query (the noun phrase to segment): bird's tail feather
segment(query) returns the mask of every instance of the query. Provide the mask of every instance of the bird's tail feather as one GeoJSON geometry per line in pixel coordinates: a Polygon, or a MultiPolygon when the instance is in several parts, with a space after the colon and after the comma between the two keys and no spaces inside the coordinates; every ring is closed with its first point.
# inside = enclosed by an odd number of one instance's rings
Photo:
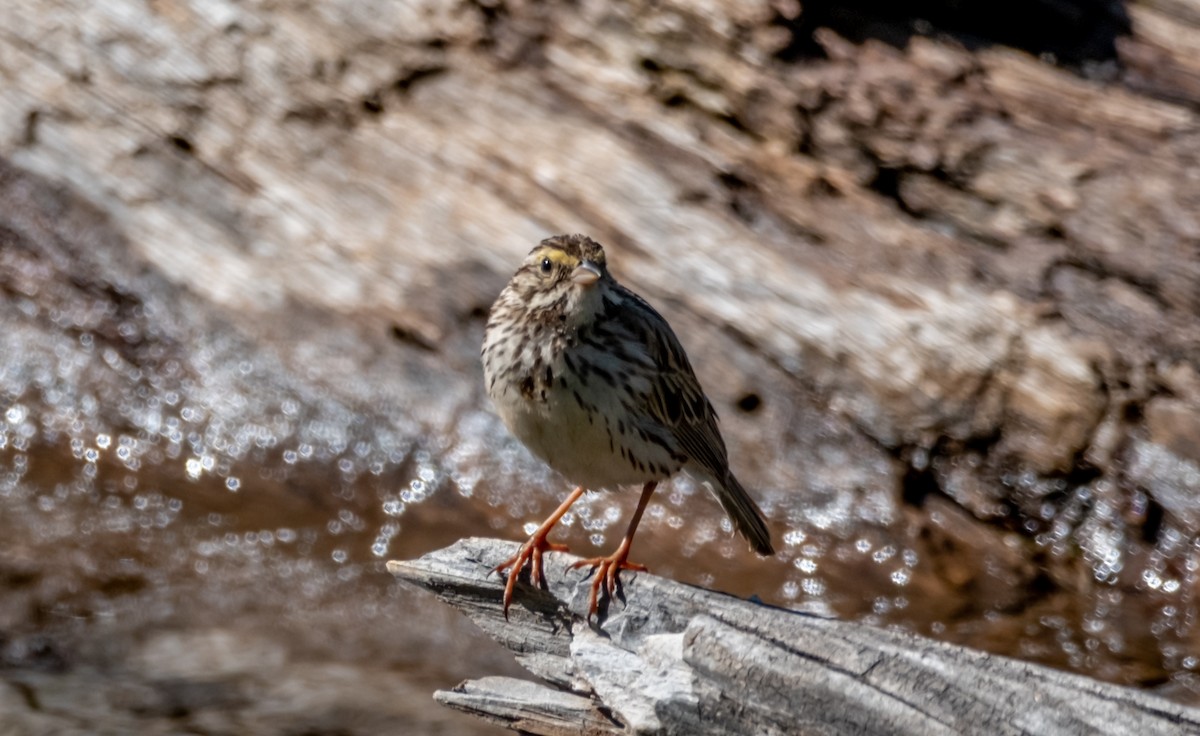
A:
{"type": "Polygon", "coordinates": [[[738,532],[749,541],[753,549],[761,555],[774,555],[774,549],[760,508],[732,473],[727,473],[723,483],[716,479],[711,482],[716,497],[733,522],[738,532]]]}

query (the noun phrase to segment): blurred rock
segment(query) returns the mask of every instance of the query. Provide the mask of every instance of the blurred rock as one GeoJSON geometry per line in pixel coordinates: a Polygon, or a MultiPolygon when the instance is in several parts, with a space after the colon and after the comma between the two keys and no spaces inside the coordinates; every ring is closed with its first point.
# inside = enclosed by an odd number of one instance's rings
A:
{"type": "Polygon", "coordinates": [[[1164,446],[1172,452],[1191,462],[1200,463],[1200,405],[1166,398],[1153,398],[1147,405],[1145,411],[1146,424],[1151,440],[1164,446]]]}

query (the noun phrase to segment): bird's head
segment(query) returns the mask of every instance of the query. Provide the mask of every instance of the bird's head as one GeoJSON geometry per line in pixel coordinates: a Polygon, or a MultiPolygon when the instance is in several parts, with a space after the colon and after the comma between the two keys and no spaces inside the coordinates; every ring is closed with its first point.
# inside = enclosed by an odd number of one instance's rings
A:
{"type": "Polygon", "coordinates": [[[598,292],[604,283],[612,278],[607,273],[605,254],[600,244],[583,235],[562,235],[548,238],[532,249],[513,278],[511,285],[519,294],[529,311],[554,310],[569,313],[576,311],[583,305],[599,298],[598,292]]]}

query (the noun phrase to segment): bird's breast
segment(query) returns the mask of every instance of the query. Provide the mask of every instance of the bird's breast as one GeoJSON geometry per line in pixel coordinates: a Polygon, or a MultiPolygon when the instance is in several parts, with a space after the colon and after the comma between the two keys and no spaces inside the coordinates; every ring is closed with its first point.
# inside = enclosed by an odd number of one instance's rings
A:
{"type": "Polygon", "coordinates": [[[499,414],[509,428],[532,452],[573,483],[596,489],[666,479],[680,468],[682,462],[663,446],[644,440],[639,431],[638,418],[628,410],[610,386],[589,386],[578,383],[578,373],[562,374],[567,368],[566,361],[557,361],[540,375],[532,371],[500,387],[491,393],[499,414]]]}

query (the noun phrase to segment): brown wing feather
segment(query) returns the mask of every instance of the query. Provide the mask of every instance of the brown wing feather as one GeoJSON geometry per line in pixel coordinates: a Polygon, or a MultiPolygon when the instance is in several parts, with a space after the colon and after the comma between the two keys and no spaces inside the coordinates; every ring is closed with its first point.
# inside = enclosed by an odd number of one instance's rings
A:
{"type": "Polygon", "coordinates": [[[623,290],[626,297],[637,302],[642,312],[638,328],[647,352],[658,372],[651,385],[647,403],[651,416],[662,427],[668,429],[684,453],[700,464],[717,479],[723,479],[728,473],[727,449],[718,429],[716,411],[703,392],[682,346],[667,322],[647,303],[633,292],[623,290]]]}
{"type": "Polygon", "coordinates": [[[739,531],[759,554],[769,555],[774,553],[768,530],[757,505],[729,470],[727,450],[717,424],[717,413],[703,392],[680,342],[665,320],[643,300],[631,292],[627,292],[631,298],[637,300],[644,309],[643,322],[639,327],[649,356],[657,368],[656,380],[652,381],[647,404],[654,420],[671,434],[682,452],[700,465],[712,478],[716,497],[739,531]]]}

